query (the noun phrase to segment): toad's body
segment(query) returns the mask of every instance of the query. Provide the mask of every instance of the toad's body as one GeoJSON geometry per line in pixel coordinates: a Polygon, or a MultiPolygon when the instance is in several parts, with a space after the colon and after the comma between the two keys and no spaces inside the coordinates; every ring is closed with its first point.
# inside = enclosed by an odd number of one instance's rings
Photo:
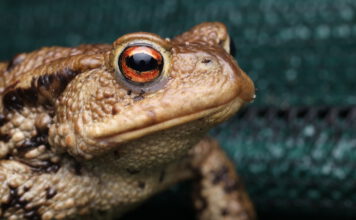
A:
{"type": "Polygon", "coordinates": [[[165,40],[154,34],[144,33],[128,34],[118,39],[111,45],[84,45],[73,48],[51,47],[18,55],[10,62],[0,64],[1,103],[0,108],[0,219],[111,219],[121,215],[150,196],[179,181],[199,175],[194,203],[199,210],[199,219],[254,219],[252,207],[241,187],[232,165],[214,141],[204,137],[209,128],[231,116],[246,102],[251,101],[254,95],[253,84],[229,54],[229,39],[225,26],[219,23],[204,23],[171,40],[165,40]]]}

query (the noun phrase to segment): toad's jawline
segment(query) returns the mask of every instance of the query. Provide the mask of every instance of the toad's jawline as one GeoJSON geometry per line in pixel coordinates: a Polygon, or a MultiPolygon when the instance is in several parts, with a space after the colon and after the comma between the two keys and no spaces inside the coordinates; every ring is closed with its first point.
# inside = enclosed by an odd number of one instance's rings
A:
{"type": "Polygon", "coordinates": [[[232,100],[224,104],[208,109],[195,113],[164,121],[150,126],[133,130],[120,133],[103,136],[95,136],[96,139],[101,142],[110,143],[116,144],[125,142],[130,140],[139,138],[144,136],[158,131],[163,130],[183,124],[192,121],[204,118],[207,118],[207,123],[217,124],[223,121],[233,114],[238,111],[245,102],[241,98],[237,97],[232,100]]]}

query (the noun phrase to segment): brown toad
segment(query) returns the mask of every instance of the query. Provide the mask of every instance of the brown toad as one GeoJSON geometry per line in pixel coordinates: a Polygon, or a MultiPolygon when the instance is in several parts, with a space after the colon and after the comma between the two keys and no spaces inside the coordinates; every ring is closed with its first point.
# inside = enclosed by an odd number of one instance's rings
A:
{"type": "Polygon", "coordinates": [[[244,104],[254,98],[254,85],[229,53],[229,38],[225,26],[220,23],[203,23],[172,39],[163,39],[155,34],[140,32],[125,35],[119,38],[111,45],[82,45],[74,48],[48,47],[29,53],[18,54],[11,62],[0,63],[1,102],[0,107],[0,218],[5,219],[112,219],[120,216],[154,194],[180,181],[195,177],[197,186],[194,201],[200,219],[224,220],[231,219],[251,219],[255,217],[253,208],[237,177],[234,167],[215,141],[205,136],[210,128],[230,117],[244,104]]]}

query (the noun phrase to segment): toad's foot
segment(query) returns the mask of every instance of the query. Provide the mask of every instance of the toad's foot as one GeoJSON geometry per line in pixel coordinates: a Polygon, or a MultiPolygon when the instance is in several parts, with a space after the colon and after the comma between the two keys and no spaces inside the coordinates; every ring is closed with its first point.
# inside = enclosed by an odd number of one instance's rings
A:
{"type": "Polygon", "coordinates": [[[241,180],[237,175],[233,163],[229,160],[216,141],[209,138],[206,138],[193,148],[191,152],[194,158],[192,164],[193,168],[199,173],[201,178],[195,183],[194,204],[199,211],[198,218],[201,220],[241,220],[256,219],[256,217],[253,206],[241,182],[241,180]]]}

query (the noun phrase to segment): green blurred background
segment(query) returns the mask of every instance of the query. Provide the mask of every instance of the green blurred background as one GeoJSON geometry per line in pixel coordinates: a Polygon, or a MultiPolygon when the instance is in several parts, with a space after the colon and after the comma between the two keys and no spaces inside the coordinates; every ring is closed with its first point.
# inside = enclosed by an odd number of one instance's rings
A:
{"type": "MultiPolygon", "coordinates": [[[[0,0],[0,60],[7,60],[17,53],[51,45],[72,46],[84,43],[110,43],[123,34],[136,31],[154,32],[166,37],[171,37],[184,31],[196,24],[206,21],[222,21],[228,26],[230,34],[236,45],[236,57],[240,65],[254,80],[257,90],[257,100],[234,118],[213,131],[212,134],[219,138],[223,146],[237,165],[258,211],[260,219],[312,219],[319,218],[356,219],[356,213],[356,119],[356,1],[352,0],[216,0],[210,1],[198,0],[194,1],[184,0],[151,1],[137,0],[133,1],[95,0],[80,1],[68,0],[57,1],[35,0],[0,0]]],[[[150,200],[139,209],[128,215],[125,219],[142,219],[148,216],[158,219],[193,219],[194,214],[189,199],[189,184],[184,184],[150,200]]]]}

